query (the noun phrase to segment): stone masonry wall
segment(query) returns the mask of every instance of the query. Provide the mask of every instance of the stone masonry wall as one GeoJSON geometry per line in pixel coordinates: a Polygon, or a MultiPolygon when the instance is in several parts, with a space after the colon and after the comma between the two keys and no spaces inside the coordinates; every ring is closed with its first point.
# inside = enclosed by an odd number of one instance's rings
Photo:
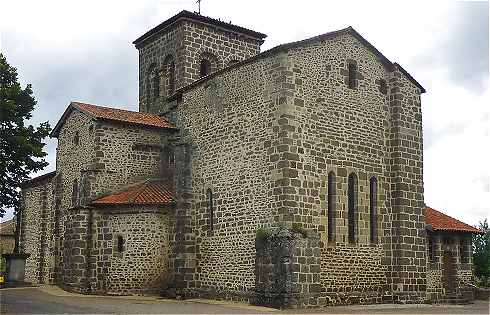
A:
{"type": "Polygon", "coordinates": [[[471,247],[467,244],[471,244],[471,235],[462,233],[440,233],[429,233],[428,237],[431,237],[434,243],[434,253],[432,261],[428,253],[427,264],[427,299],[433,302],[437,302],[443,299],[447,294],[454,294],[466,296],[473,300],[473,294],[471,286],[474,280],[472,269],[472,262],[471,247]],[[449,289],[444,282],[444,274],[443,255],[450,253],[454,258],[454,268],[456,284],[456,289],[449,289]],[[466,242],[464,247],[461,247],[461,240],[466,242]],[[466,251],[465,255],[462,251],[466,251]]]}
{"type": "Polygon", "coordinates": [[[160,177],[161,171],[161,151],[165,142],[162,130],[141,128],[130,125],[116,124],[95,121],[84,113],[74,110],[66,120],[60,132],[57,155],[57,173],[60,178],[61,194],[58,207],[60,211],[59,220],[59,250],[60,280],[73,290],[90,290],[91,286],[85,282],[92,282],[93,274],[85,276],[84,264],[95,263],[83,260],[85,256],[82,252],[74,254],[69,253],[74,246],[81,251],[90,244],[91,239],[84,239],[89,228],[87,222],[90,211],[79,207],[85,205],[98,196],[120,190],[127,186],[143,179],[160,177]],[[65,247],[65,236],[69,238],[65,247]],[[78,135],[78,144],[74,139],[78,135]],[[79,254],[79,259],[73,256],[79,254]]]}
{"type": "Polygon", "coordinates": [[[53,236],[51,223],[52,219],[52,201],[53,197],[52,190],[52,182],[48,179],[36,185],[23,190],[23,203],[21,229],[20,245],[22,252],[30,254],[26,261],[26,269],[25,280],[34,283],[49,283],[54,267],[54,258],[53,245],[56,240],[53,236]]]}
{"type": "Polygon", "coordinates": [[[215,60],[211,60],[213,72],[229,65],[233,62],[241,61],[249,58],[259,53],[261,41],[210,26],[190,21],[185,21],[184,26],[184,42],[186,62],[184,71],[183,86],[190,84],[200,78],[200,62],[203,55],[207,54],[215,57],[215,60]]]}
{"type": "Polygon", "coordinates": [[[322,240],[322,268],[321,275],[322,295],[328,297],[323,303],[330,304],[370,303],[380,302],[388,290],[388,269],[391,262],[391,243],[390,234],[392,213],[389,197],[390,186],[389,161],[390,145],[388,141],[389,128],[388,96],[381,93],[379,84],[380,80],[388,80],[389,72],[366,47],[349,34],[331,40],[315,43],[290,50],[284,71],[285,88],[290,91],[286,99],[289,108],[280,121],[284,130],[280,150],[291,153],[291,159],[276,170],[284,174],[282,203],[278,206],[283,219],[293,225],[316,231],[322,240]],[[352,172],[357,177],[357,209],[354,245],[348,242],[347,178],[352,172]],[[327,214],[328,172],[333,172],[335,179],[335,222],[334,241],[329,243],[327,237],[328,218],[327,214]],[[377,243],[370,244],[370,216],[369,181],[373,176],[377,181],[377,243]],[[349,63],[356,63],[356,89],[350,89],[347,84],[347,69],[349,63]]]}
{"type": "Polygon", "coordinates": [[[215,56],[212,61],[212,72],[227,66],[232,61],[240,61],[257,54],[260,50],[260,42],[247,37],[196,22],[185,20],[178,23],[156,37],[144,43],[139,49],[139,107],[141,112],[147,112],[160,113],[166,109],[165,99],[168,94],[165,90],[165,67],[170,55],[174,58],[175,68],[175,89],[181,88],[199,79],[200,63],[202,55],[215,56]],[[160,97],[155,101],[148,99],[148,91],[150,87],[149,75],[154,67],[160,75],[160,97]]]}
{"type": "Polygon", "coordinates": [[[90,182],[90,197],[94,198],[103,194],[114,192],[126,186],[148,178],[158,178],[161,174],[161,154],[167,138],[165,131],[154,129],[149,129],[128,125],[105,124],[95,125],[94,138],[94,155],[92,159],[93,178],[90,182]]]}
{"type": "Polygon", "coordinates": [[[320,298],[321,287],[319,274],[320,270],[321,254],[319,238],[312,234],[305,231],[285,228],[273,229],[275,230],[262,229],[258,231],[255,245],[256,249],[255,286],[255,295],[252,303],[259,305],[272,306],[278,308],[301,308],[309,306],[316,306],[321,305],[325,298],[320,298]]]}
{"type": "Polygon", "coordinates": [[[195,261],[190,261],[188,267],[195,271],[187,283],[187,288],[195,288],[194,293],[201,295],[206,294],[210,296],[248,299],[254,286],[255,251],[254,247],[256,230],[260,227],[267,227],[273,225],[274,203],[278,197],[274,196],[274,179],[271,174],[270,167],[272,161],[270,157],[271,147],[275,141],[277,109],[281,99],[273,74],[280,63],[278,56],[253,63],[228,72],[186,93],[175,111],[167,114],[182,131],[180,142],[185,143],[191,148],[190,171],[192,180],[189,184],[191,208],[184,215],[192,218],[190,226],[184,227],[195,234],[185,240],[194,242],[195,261]],[[214,222],[212,231],[206,192],[210,189],[213,195],[214,222]]]}
{"type": "Polygon", "coordinates": [[[169,275],[169,241],[168,214],[158,206],[121,206],[117,207],[100,208],[94,218],[94,246],[92,254],[96,263],[95,277],[98,283],[93,283],[96,287],[96,291],[112,294],[131,294],[160,293],[165,285],[169,275]],[[123,237],[123,251],[119,252],[117,247],[118,237],[123,237]]]}
{"type": "Polygon", "coordinates": [[[396,291],[396,299],[401,302],[422,302],[426,297],[426,233],[425,208],[423,190],[423,161],[422,120],[420,90],[410,82],[399,66],[395,66],[395,71],[392,72],[389,83],[390,95],[390,149],[391,200],[393,216],[392,221],[393,266],[391,279],[393,287],[396,291]]]}

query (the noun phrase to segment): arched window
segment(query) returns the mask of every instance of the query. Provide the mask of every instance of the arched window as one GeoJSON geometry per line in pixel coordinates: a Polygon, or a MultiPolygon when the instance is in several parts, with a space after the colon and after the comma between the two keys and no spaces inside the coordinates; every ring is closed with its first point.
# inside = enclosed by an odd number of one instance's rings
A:
{"type": "Polygon", "coordinates": [[[174,93],[175,89],[175,63],[172,59],[168,64],[167,68],[168,84],[168,91],[167,95],[170,95],[174,93]]]}
{"type": "Polygon", "coordinates": [[[348,87],[352,89],[355,89],[356,87],[356,75],[357,67],[355,63],[354,62],[350,62],[348,65],[348,87]]]}
{"type": "Polygon", "coordinates": [[[203,58],[201,61],[200,66],[200,76],[201,78],[206,76],[210,74],[211,72],[211,61],[207,59],[203,58]]]}
{"type": "Polygon", "coordinates": [[[147,86],[147,97],[149,105],[153,105],[155,101],[160,95],[160,79],[157,68],[156,64],[153,64],[149,69],[148,73],[147,86]]]}
{"type": "Polygon", "coordinates": [[[371,243],[377,243],[377,181],[375,177],[370,178],[370,239],[371,243]]]}
{"type": "Polygon", "coordinates": [[[327,231],[328,241],[331,242],[335,241],[335,175],[332,171],[328,175],[328,185],[327,189],[328,189],[327,195],[328,193],[327,200],[328,204],[327,215],[328,222],[327,231]]]}
{"type": "Polygon", "coordinates": [[[214,229],[214,212],[213,195],[212,190],[209,188],[208,188],[206,193],[207,197],[207,203],[209,218],[209,228],[212,232],[214,229]]]}
{"type": "Polygon", "coordinates": [[[163,69],[164,69],[163,73],[164,77],[163,81],[165,89],[164,93],[163,93],[165,97],[167,97],[171,95],[175,92],[175,74],[176,68],[174,58],[172,55],[168,55],[164,60],[164,65],[163,69]]]}
{"type": "Polygon", "coordinates": [[[349,243],[356,243],[356,232],[357,224],[356,220],[357,214],[357,179],[355,174],[351,173],[348,178],[348,239],[349,243]]]}

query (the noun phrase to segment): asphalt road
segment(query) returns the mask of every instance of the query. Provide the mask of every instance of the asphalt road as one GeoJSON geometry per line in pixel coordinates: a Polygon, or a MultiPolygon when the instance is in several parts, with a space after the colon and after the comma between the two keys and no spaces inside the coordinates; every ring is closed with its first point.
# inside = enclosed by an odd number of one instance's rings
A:
{"type": "Polygon", "coordinates": [[[476,301],[472,304],[464,305],[362,305],[331,307],[317,309],[280,311],[276,310],[228,302],[196,300],[179,301],[145,297],[103,297],[87,296],[68,293],[55,287],[48,287],[44,288],[26,288],[4,289],[0,290],[0,314],[130,314],[232,314],[303,313],[346,314],[489,314],[489,301],[476,301]]]}
{"type": "Polygon", "coordinates": [[[220,305],[194,302],[153,299],[149,300],[134,298],[108,297],[72,296],[56,296],[35,288],[17,288],[15,289],[6,289],[0,290],[0,304],[1,314],[117,314],[232,314],[247,314],[266,313],[268,310],[261,310],[246,306],[220,305]]]}

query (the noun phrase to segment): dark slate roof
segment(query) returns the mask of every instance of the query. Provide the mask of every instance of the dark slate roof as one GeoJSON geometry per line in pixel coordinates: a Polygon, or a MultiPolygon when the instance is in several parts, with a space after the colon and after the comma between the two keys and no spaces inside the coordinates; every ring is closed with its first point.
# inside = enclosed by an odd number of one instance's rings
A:
{"type": "Polygon", "coordinates": [[[131,111],[120,109],[77,102],[71,102],[59,121],[56,125],[51,133],[51,137],[58,137],[60,129],[74,108],[77,109],[86,114],[94,118],[111,121],[143,126],[152,128],[165,129],[175,129],[166,118],[154,114],[148,113],[131,111]]]}
{"type": "Polygon", "coordinates": [[[137,48],[146,40],[152,37],[156,34],[177,22],[181,20],[189,20],[211,25],[220,28],[236,33],[244,35],[262,41],[267,35],[242,27],[228,23],[215,19],[208,17],[195,13],[184,10],[160,24],[135,40],[133,43],[137,48]]]}
{"type": "Polygon", "coordinates": [[[173,194],[170,190],[162,181],[156,180],[147,180],[143,182],[132,186],[122,191],[99,198],[92,202],[92,205],[97,206],[124,205],[170,205],[174,200],[173,194]]]}
{"type": "Polygon", "coordinates": [[[291,49],[300,47],[320,41],[331,39],[346,34],[350,34],[356,38],[372,52],[385,67],[388,71],[399,70],[415,85],[420,89],[422,94],[426,92],[425,88],[418,82],[404,69],[398,63],[393,63],[389,60],[378,50],[363,37],[353,28],[350,26],[343,29],[330,32],[316,36],[307,39],[284,44],[279,45],[245,60],[238,62],[210,74],[192,83],[177,90],[170,98],[170,100],[179,98],[182,93],[200,84],[205,82],[214,77],[228,71],[261,59],[277,54],[281,52],[285,52],[291,49]]]}
{"type": "Polygon", "coordinates": [[[426,211],[426,223],[430,225],[434,231],[439,231],[462,232],[481,234],[485,233],[484,232],[476,228],[458,220],[451,217],[441,212],[427,206],[426,211]]]}
{"type": "Polygon", "coordinates": [[[26,188],[31,187],[49,180],[55,176],[56,175],[56,171],[52,171],[52,172],[47,173],[30,179],[23,182],[18,186],[21,188],[26,188]]]}

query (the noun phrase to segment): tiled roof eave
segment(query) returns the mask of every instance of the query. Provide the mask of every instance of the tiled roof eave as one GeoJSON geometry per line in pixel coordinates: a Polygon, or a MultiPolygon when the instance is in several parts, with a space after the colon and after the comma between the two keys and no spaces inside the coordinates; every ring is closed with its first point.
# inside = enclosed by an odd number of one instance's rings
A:
{"type": "Polygon", "coordinates": [[[101,203],[93,202],[91,205],[95,207],[104,207],[123,206],[149,206],[153,205],[170,206],[175,203],[174,202],[173,200],[169,202],[148,202],[140,203],[136,202],[122,203],[115,203],[117,202],[109,203],[101,203]]]}
{"type": "Polygon", "coordinates": [[[456,228],[449,228],[433,227],[433,231],[438,232],[452,232],[467,233],[480,234],[484,234],[484,232],[476,229],[475,230],[456,228]]]}

